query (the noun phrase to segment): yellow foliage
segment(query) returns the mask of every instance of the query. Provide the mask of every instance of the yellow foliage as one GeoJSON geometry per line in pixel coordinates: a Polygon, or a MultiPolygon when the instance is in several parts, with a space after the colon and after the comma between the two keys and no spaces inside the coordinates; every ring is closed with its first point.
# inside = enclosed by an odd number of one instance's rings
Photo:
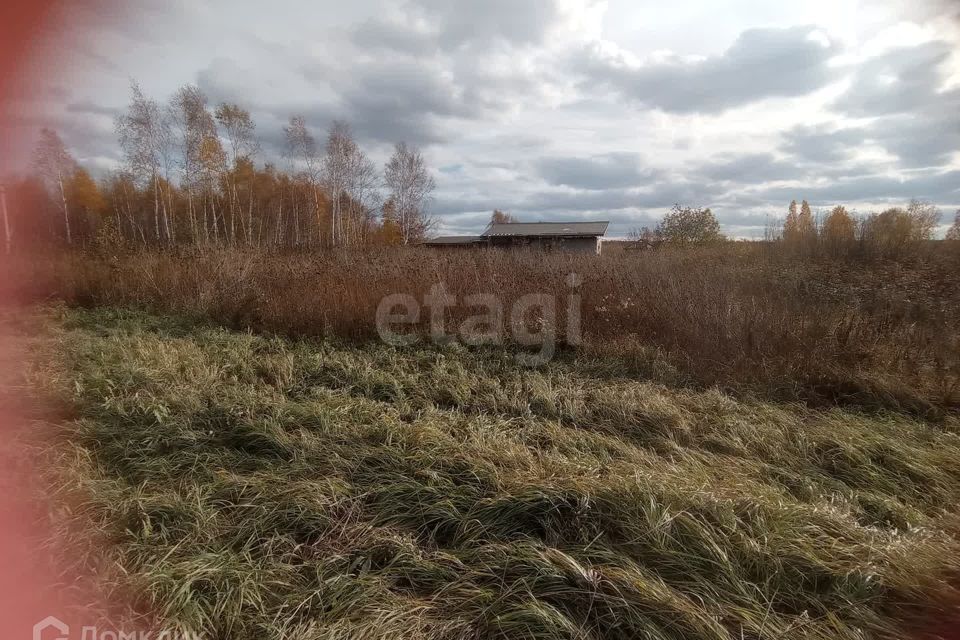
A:
{"type": "Polygon", "coordinates": [[[835,206],[824,222],[822,230],[822,238],[830,247],[835,249],[847,244],[852,243],[855,237],[855,230],[856,224],[853,218],[843,206],[835,206]]]}
{"type": "Polygon", "coordinates": [[[71,206],[71,210],[99,216],[106,214],[107,204],[106,199],[98,186],[86,170],[78,166],[65,184],[65,191],[67,199],[71,206]]]}

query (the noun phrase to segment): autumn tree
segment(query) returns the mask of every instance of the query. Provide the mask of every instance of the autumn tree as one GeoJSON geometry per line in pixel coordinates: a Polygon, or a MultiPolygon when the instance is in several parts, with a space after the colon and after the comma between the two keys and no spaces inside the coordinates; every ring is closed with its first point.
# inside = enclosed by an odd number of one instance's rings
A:
{"type": "Polygon", "coordinates": [[[492,214],[490,224],[516,223],[516,219],[510,214],[498,209],[495,209],[492,214]]]}
{"type": "Polygon", "coordinates": [[[816,242],[817,232],[816,225],[809,203],[804,199],[801,204],[800,211],[797,220],[797,229],[800,240],[805,246],[810,247],[816,242]]]}
{"type": "Polygon", "coordinates": [[[402,245],[402,235],[398,218],[396,207],[392,198],[387,198],[382,207],[381,218],[381,224],[379,232],[380,236],[380,242],[387,246],[402,245]]]}
{"type": "Polygon", "coordinates": [[[703,244],[724,239],[719,230],[719,223],[709,208],[693,207],[684,207],[676,203],[671,210],[666,214],[656,229],[656,234],[669,243],[680,245],[703,244]]]}
{"type": "Polygon", "coordinates": [[[114,218],[116,227],[120,233],[133,242],[146,244],[146,238],[142,226],[136,217],[137,203],[139,195],[134,178],[127,171],[119,171],[110,175],[106,181],[103,189],[108,207],[114,218]]]}
{"type": "Polygon", "coordinates": [[[788,214],[784,222],[783,233],[783,239],[786,244],[791,245],[799,244],[801,236],[799,220],[799,215],[797,209],[797,204],[796,200],[792,200],[789,206],[788,214]]]}
{"type": "Polygon", "coordinates": [[[66,191],[71,210],[74,214],[87,228],[88,235],[101,225],[106,211],[106,200],[98,185],[84,168],[77,166],[67,182],[66,191]]]}
{"type": "Polygon", "coordinates": [[[941,215],[939,209],[929,203],[913,200],[907,208],[895,207],[873,215],[863,222],[862,239],[867,248],[882,255],[895,256],[900,254],[909,247],[932,238],[934,230],[941,215]]]}
{"type": "Polygon", "coordinates": [[[66,240],[69,246],[73,242],[70,211],[66,190],[66,182],[75,170],[76,163],[57,133],[50,128],[42,128],[40,134],[39,140],[34,153],[34,164],[38,173],[49,189],[57,194],[56,200],[62,215],[66,240]]]}
{"type": "Polygon", "coordinates": [[[435,183],[426,166],[425,161],[420,151],[402,142],[396,144],[393,155],[387,163],[384,170],[384,180],[391,199],[395,204],[402,242],[406,245],[418,241],[423,238],[432,226],[432,222],[427,212],[428,202],[435,187],[435,183]]]}
{"type": "Polygon", "coordinates": [[[836,253],[850,246],[855,239],[856,223],[844,206],[835,206],[825,220],[821,232],[821,238],[829,251],[836,253]]]}

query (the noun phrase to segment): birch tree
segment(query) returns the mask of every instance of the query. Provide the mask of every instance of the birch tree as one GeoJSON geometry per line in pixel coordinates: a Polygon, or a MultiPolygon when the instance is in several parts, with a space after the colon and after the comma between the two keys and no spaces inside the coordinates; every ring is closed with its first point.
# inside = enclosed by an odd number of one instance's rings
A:
{"type": "Polygon", "coordinates": [[[349,126],[344,121],[334,121],[328,133],[323,162],[323,180],[331,200],[331,243],[336,246],[342,243],[343,211],[343,202],[347,192],[350,179],[350,164],[355,146],[349,126]]]}
{"type": "Polygon", "coordinates": [[[65,236],[68,245],[72,244],[72,238],[69,206],[65,186],[65,182],[73,173],[76,163],[57,133],[53,129],[43,128],[34,154],[34,164],[37,171],[48,187],[59,195],[58,204],[63,217],[65,236]]]}
{"type": "Polygon", "coordinates": [[[427,212],[427,207],[432,193],[435,188],[435,183],[426,166],[423,156],[419,151],[401,142],[396,145],[392,156],[385,166],[384,180],[395,209],[395,213],[400,232],[402,244],[406,245],[422,239],[430,229],[433,223],[427,212]]]}
{"type": "Polygon", "coordinates": [[[353,144],[347,159],[346,192],[347,215],[343,243],[349,245],[363,244],[367,238],[367,233],[375,220],[377,209],[380,205],[380,196],[378,188],[380,181],[375,165],[357,145],[353,144]]]}
{"type": "Polygon", "coordinates": [[[216,136],[215,124],[207,108],[207,98],[197,86],[185,85],[178,90],[171,100],[168,110],[178,134],[180,177],[181,187],[187,196],[187,209],[192,238],[195,243],[200,237],[196,218],[195,199],[203,184],[203,165],[201,156],[204,140],[216,136]]]}
{"type": "MultiPolygon", "coordinates": [[[[314,196],[314,203],[317,217],[320,213],[319,196],[317,190],[320,171],[320,163],[317,156],[316,142],[306,125],[304,118],[300,116],[292,116],[287,127],[284,127],[288,157],[292,162],[301,164],[303,168],[303,175],[309,183],[314,196]]],[[[301,243],[299,209],[295,194],[292,194],[292,201],[294,225],[294,241],[297,246],[301,243]]],[[[323,232],[318,224],[318,237],[323,232]]]]}
{"type": "Polygon", "coordinates": [[[174,240],[168,208],[169,197],[164,201],[162,179],[169,186],[169,164],[172,137],[170,122],[156,102],[145,97],[137,83],[131,82],[132,99],[127,112],[116,119],[116,128],[129,170],[141,183],[148,184],[152,182],[154,213],[154,236],[157,244],[162,244],[164,239],[171,244],[174,240]]]}
{"type": "Polygon", "coordinates": [[[240,213],[241,206],[238,190],[238,184],[241,173],[246,177],[247,194],[246,219],[244,226],[245,238],[248,244],[252,244],[253,236],[253,180],[254,182],[253,158],[259,147],[255,137],[255,125],[248,111],[235,104],[221,103],[215,113],[216,120],[224,130],[229,145],[230,165],[228,184],[231,207],[231,226],[240,213]]]}

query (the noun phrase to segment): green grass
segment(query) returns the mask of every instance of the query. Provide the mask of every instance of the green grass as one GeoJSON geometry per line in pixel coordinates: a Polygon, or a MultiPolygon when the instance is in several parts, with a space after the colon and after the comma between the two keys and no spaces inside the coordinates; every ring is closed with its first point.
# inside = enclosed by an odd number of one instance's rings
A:
{"type": "Polygon", "coordinates": [[[62,425],[64,445],[51,452],[63,500],[74,505],[72,522],[60,524],[87,552],[80,556],[106,590],[136,596],[136,609],[211,638],[831,638],[902,637],[902,626],[949,616],[960,566],[955,513],[960,497],[960,433],[955,417],[934,424],[901,415],[822,410],[655,384],[599,362],[565,356],[538,370],[519,367],[510,351],[346,345],[256,336],[130,311],[62,311],[40,375],[49,391],[65,395],[75,418],[62,425]]]}

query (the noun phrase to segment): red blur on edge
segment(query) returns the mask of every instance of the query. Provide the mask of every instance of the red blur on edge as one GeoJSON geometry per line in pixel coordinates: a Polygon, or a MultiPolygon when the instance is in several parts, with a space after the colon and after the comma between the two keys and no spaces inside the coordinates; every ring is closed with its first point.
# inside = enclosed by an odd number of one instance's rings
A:
{"type": "MultiPolygon", "coordinates": [[[[50,543],[47,505],[36,497],[36,479],[25,455],[17,443],[30,427],[31,416],[21,409],[26,406],[26,395],[16,386],[23,362],[21,346],[5,335],[0,335],[0,491],[0,637],[4,640],[47,640],[80,638],[87,618],[82,604],[95,601],[79,597],[53,564],[50,543]]],[[[55,48],[37,46],[39,42],[56,42],[66,29],[66,25],[58,23],[57,14],[64,1],[38,0],[3,0],[0,4],[0,158],[5,166],[27,166],[28,159],[15,156],[24,153],[16,138],[26,134],[26,127],[18,126],[16,103],[31,100],[31,89],[55,78],[60,60],[55,48]]],[[[16,313],[15,301],[0,299],[0,308],[5,314],[16,313]]],[[[114,5],[99,0],[90,7],[99,16],[114,5]]]]}

